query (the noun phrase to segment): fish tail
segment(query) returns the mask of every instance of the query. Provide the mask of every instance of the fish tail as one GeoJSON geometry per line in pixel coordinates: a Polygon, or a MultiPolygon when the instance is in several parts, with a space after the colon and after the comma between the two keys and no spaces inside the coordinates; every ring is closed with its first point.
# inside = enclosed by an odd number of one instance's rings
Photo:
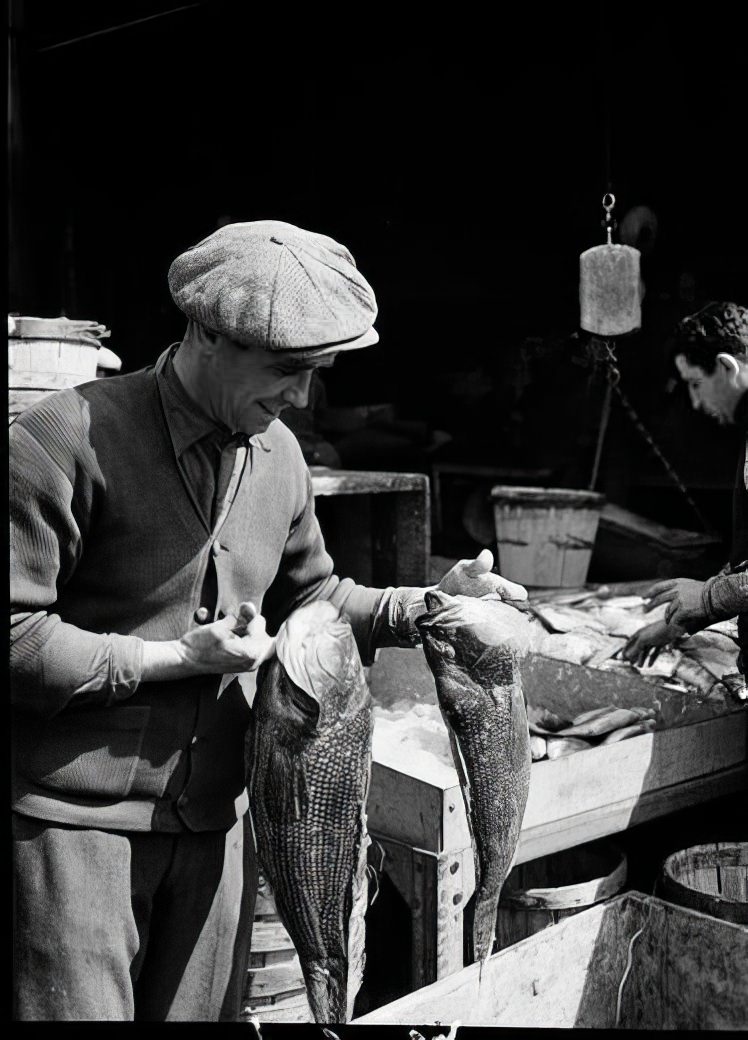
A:
{"type": "Polygon", "coordinates": [[[329,971],[317,962],[311,962],[302,967],[306,985],[308,1002],[313,1016],[316,1023],[325,1023],[335,1021],[331,1013],[329,998],[329,971]]]}
{"type": "Polygon", "coordinates": [[[483,893],[476,893],[476,902],[473,926],[473,960],[484,961],[491,953],[493,945],[495,928],[498,899],[488,897],[483,893]]]}

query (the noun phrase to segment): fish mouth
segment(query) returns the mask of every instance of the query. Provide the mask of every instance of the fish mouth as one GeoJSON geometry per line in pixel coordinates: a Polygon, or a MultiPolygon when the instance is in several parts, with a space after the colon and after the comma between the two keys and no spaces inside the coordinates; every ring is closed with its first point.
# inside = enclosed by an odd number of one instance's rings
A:
{"type": "Polygon", "coordinates": [[[426,591],[424,598],[425,603],[429,611],[433,611],[445,609],[452,603],[453,598],[443,591],[436,589],[426,591]]]}

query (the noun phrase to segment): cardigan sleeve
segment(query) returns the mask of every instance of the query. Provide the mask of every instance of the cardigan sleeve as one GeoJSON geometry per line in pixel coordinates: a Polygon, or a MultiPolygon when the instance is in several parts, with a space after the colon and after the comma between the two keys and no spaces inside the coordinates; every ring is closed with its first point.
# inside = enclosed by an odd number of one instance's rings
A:
{"type": "Polygon", "coordinates": [[[64,621],[53,611],[59,590],[73,573],[82,550],[82,531],[90,515],[93,491],[91,475],[77,448],[82,439],[80,406],[72,396],[59,397],[53,407],[34,409],[33,414],[23,413],[9,429],[10,592],[10,672],[12,701],[16,707],[49,719],[71,703],[105,706],[132,695],[141,679],[143,643],[138,637],[88,632],[64,621]]]}
{"type": "Polygon", "coordinates": [[[293,610],[315,599],[328,599],[348,617],[364,664],[371,664],[377,648],[388,646],[412,647],[421,641],[414,623],[415,618],[425,611],[424,588],[372,588],[357,584],[350,578],[340,578],[334,574],[334,564],[325,547],[324,540],[315,512],[311,478],[306,472],[306,494],[302,509],[291,526],[277,574],[264,599],[263,610],[270,631],[274,633],[293,610]]]}

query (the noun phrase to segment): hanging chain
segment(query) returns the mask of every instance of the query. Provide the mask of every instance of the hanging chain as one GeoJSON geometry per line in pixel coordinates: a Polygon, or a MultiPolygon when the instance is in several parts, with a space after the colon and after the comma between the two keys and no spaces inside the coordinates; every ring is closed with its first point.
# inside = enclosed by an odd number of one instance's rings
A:
{"type": "Polygon", "coordinates": [[[615,195],[608,191],[603,197],[602,202],[603,209],[605,210],[605,218],[603,224],[607,234],[607,245],[612,245],[612,232],[617,225],[612,215],[612,211],[616,202],[615,195]]]}
{"type": "Polygon", "coordinates": [[[614,349],[609,340],[601,340],[593,337],[590,342],[590,352],[594,361],[605,365],[606,371],[607,383],[590,489],[594,488],[597,478],[603,441],[610,411],[610,399],[611,391],[615,392],[625,412],[638,432],[661,464],[672,481],[679,489],[706,533],[715,534],[714,528],[704,516],[681,479],[656,443],[633,406],[620,387],[620,371],[617,366],[617,358],[614,349]]]}

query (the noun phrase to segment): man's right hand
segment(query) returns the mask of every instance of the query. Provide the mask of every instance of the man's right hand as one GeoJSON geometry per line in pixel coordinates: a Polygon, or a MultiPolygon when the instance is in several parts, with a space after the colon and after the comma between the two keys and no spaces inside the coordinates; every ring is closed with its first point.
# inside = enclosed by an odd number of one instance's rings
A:
{"type": "Polygon", "coordinates": [[[621,652],[622,658],[638,666],[652,665],[663,647],[673,643],[687,633],[678,625],[668,624],[663,620],[659,620],[640,629],[630,638],[621,652]]]}
{"type": "Polygon", "coordinates": [[[200,674],[218,674],[252,672],[275,652],[275,639],[267,634],[265,620],[252,603],[241,603],[236,615],[227,616],[218,621],[192,629],[177,640],[165,642],[144,641],[143,681],[153,681],[183,678],[200,674]]]}

